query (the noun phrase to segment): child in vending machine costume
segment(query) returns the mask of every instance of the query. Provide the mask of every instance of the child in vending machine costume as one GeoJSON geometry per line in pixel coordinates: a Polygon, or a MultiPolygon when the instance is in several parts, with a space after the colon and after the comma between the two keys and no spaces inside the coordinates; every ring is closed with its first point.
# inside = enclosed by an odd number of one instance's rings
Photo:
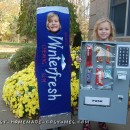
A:
{"type": "MultiPolygon", "coordinates": [[[[115,28],[113,22],[107,18],[102,18],[98,20],[95,25],[94,28],[92,38],[93,36],[93,40],[98,41],[114,41],[115,37],[115,28]]],[[[101,130],[108,130],[108,127],[105,122],[98,122],[98,125],[101,130]]],[[[88,122],[84,122],[83,126],[83,130],[92,130],[91,127],[90,121],[86,121],[88,122]]],[[[78,56],[76,59],[77,62],[81,62],[82,58],[81,60],[81,57],[78,56]]]]}

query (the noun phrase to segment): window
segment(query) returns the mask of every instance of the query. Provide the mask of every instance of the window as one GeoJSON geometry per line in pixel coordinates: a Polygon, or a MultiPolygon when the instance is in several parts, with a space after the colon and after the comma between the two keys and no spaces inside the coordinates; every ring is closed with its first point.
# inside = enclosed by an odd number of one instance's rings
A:
{"type": "Polygon", "coordinates": [[[116,28],[116,32],[118,36],[130,36],[130,23],[129,25],[130,21],[130,4],[129,0],[111,0],[110,13],[110,17],[113,22],[114,22],[116,28]]]}

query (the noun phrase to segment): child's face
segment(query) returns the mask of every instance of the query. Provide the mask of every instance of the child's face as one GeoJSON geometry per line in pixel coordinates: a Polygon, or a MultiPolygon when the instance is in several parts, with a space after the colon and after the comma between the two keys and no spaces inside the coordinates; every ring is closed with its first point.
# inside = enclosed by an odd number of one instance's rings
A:
{"type": "Polygon", "coordinates": [[[109,38],[111,33],[111,28],[109,23],[108,22],[104,22],[100,24],[99,24],[97,32],[98,34],[99,40],[108,41],[109,38]]]}
{"type": "Polygon", "coordinates": [[[60,28],[60,24],[59,20],[57,16],[54,16],[50,18],[48,22],[48,27],[49,31],[53,32],[57,32],[60,28]]]}

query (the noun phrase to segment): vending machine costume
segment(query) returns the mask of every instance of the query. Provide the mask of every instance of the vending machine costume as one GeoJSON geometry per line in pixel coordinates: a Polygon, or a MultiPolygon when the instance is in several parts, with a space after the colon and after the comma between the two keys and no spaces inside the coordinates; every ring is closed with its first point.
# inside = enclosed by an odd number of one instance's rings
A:
{"type": "Polygon", "coordinates": [[[60,121],[67,120],[71,118],[71,113],[70,115],[71,110],[70,93],[70,89],[71,69],[70,71],[71,63],[70,53],[69,36],[69,29],[70,31],[69,24],[69,12],[68,8],[64,7],[54,6],[49,6],[47,7],[42,7],[37,9],[37,40],[36,61],[36,67],[35,65],[36,70],[36,74],[38,85],[39,102],[40,106],[40,114],[41,118],[44,122],[45,123],[41,126],[46,128],[51,128],[63,125],[65,124],[63,123],[60,124],[60,121]],[[54,20],[52,19],[54,16],[54,20]]]}
{"type": "Polygon", "coordinates": [[[78,118],[81,120],[86,120],[104,122],[114,123],[121,124],[126,124],[127,119],[128,105],[128,92],[129,88],[130,70],[130,43],[124,42],[109,42],[91,41],[85,42],[87,41],[83,41],[81,47],[81,57],[82,61],[80,67],[80,85],[78,113],[78,118]]]}

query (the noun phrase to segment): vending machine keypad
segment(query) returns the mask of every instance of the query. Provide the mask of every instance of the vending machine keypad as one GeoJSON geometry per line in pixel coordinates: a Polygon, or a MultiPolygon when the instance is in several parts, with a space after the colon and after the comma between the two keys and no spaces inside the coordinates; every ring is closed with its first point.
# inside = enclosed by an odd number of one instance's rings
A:
{"type": "Polygon", "coordinates": [[[129,47],[119,47],[118,50],[118,66],[127,67],[129,64],[129,47]]]}

